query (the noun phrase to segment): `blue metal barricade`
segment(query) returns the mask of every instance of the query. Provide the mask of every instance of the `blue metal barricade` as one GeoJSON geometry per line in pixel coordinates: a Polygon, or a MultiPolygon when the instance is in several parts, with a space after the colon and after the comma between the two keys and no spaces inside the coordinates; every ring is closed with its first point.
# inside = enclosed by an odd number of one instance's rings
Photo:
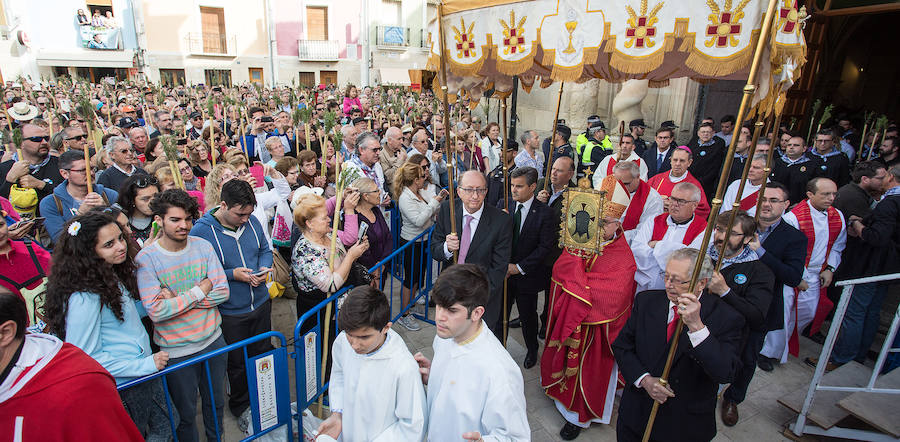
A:
{"type": "MultiPolygon", "coordinates": [[[[287,343],[283,334],[276,331],[270,331],[226,346],[168,367],[156,373],[129,381],[118,386],[120,391],[158,378],[162,379],[170,423],[175,441],[177,441],[176,429],[177,425],[172,414],[173,406],[165,375],[202,363],[208,384],[200,388],[208,388],[211,402],[215,402],[209,364],[211,358],[227,355],[230,351],[243,351],[251,403],[252,426],[257,432],[243,440],[252,440],[281,428],[288,435],[292,435],[289,387],[289,377],[287,361],[287,343]],[[274,337],[278,338],[280,344],[278,348],[250,357],[245,347],[261,340],[269,340],[274,337]]],[[[216,427],[216,441],[222,441],[222,428],[216,427]]],[[[218,421],[215,408],[212,407],[214,421],[218,421]]]]}

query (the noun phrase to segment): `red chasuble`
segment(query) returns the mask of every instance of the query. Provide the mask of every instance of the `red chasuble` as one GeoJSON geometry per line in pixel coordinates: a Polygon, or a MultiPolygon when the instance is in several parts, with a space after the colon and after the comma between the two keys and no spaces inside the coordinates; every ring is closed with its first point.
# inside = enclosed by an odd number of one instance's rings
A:
{"type": "Polygon", "coordinates": [[[553,268],[551,284],[551,301],[548,319],[546,346],[541,358],[541,381],[547,395],[558,401],[567,409],[578,414],[580,423],[602,418],[606,406],[612,406],[612,401],[606,402],[610,379],[615,365],[611,345],[629,317],[634,294],[636,265],[631,250],[622,235],[604,247],[602,255],[585,259],[564,250],[553,268]]]}
{"type": "MultiPolygon", "coordinates": [[[[648,182],[649,185],[656,190],[660,195],[667,196],[671,196],[672,190],[677,183],[673,182],[669,179],[669,171],[652,176],[648,182]]],[[[706,220],[711,210],[702,186],[699,181],[688,172],[686,172],[687,175],[683,181],[689,182],[695,185],[700,189],[701,195],[700,201],[695,211],[696,215],[706,220]]]]}
{"type": "MultiPolygon", "coordinates": [[[[805,263],[808,267],[815,242],[816,235],[810,212],[810,207],[807,200],[803,200],[795,206],[792,212],[798,220],[799,230],[808,238],[805,263]]],[[[833,302],[827,297],[827,288],[820,287],[820,296],[815,315],[810,326],[810,334],[816,334],[833,306],[833,302]]],[[[842,225],[840,215],[834,207],[829,207],[827,214],[829,232],[825,255],[825,262],[827,266],[827,260],[833,245],[840,233],[842,225]]],[[[799,354],[799,335],[797,321],[795,321],[794,329],[789,341],[789,353],[797,358],[799,354]]],[[[795,319],[797,314],[799,289],[794,288],[795,295],[794,310],[795,319]]]]}

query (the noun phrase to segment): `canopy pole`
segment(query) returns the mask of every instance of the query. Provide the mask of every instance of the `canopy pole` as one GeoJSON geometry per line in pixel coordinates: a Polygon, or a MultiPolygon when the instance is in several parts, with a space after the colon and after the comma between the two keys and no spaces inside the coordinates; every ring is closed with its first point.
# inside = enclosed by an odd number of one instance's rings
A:
{"type": "MultiPolygon", "coordinates": [[[[728,242],[736,217],[737,211],[739,210],[744,188],[746,184],[749,170],[755,153],[756,145],[764,125],[764,121],[756,121],[755,127],[748,153],[747,159],[744,165],[740,179],[735,199],[732,205],[728,222],[724,234],[724,239],[722,244],[719,249],[719,259],[716,263],[715,268],[715,272],[719,272],[723,263],[728,242]]],[[[762,181],[765,182],[768,177],[767,174],[762,181]]]]}
{"type": "MultiPolygon", "coordinates": [[[[445,140],[449,129],[449,120],[450,114],[449,109],[447,80],[445,44],[443,18],[443,9],[442,4],[438,4],[438,22],[440,42],[439,48],[441,53],[440,62],[441,84],[441,89],[443,93],[443,109],[445,133],[445,140]]],[[[451,234],[456,235],[457,233],[456,227],[455,210],[454,171],[448,171],[448,188],[449,194],[450,224],[451,234]]],[[[453,260],[455,264],[458,260],[458,251],[453,251],[453,260]]],[[[454,155],[445,146],[445,150],[450,153],[448,159],[454,155]]]]}
{"type": "Polygon", "coordinates": [[[557,130],[562,94],[563,92],[564,82],[560,82],[560,84],[557,101],[556,108],[551,137],[549,143],[549,154],[547,160],[544,185],[542,190],[547,191],[549,186],[551,172],[553,161],[553,157],[555,149],[554,143],[557,130]]]}
{"type": "Polygon", "coordinates": [[[773,104],[773,109],[776,113],[774,119],[773,132],[773,136],[770,142],[770,147],[767,156],[766,166],[764,170],[766,179],[762,183],[758,193],[758,200],[756,206],[756,210],[754,218],[757,223],[759,222],[760,212],[769,175],[770,176],[775,147],[774,143],[776,139],[780,140],[779,133],[779,128],[782,116],[782,112],[777,111],[777,106],[778,98],[777,96],[773,104]]]}
{"type": "MultiPolygon", "coordinates": [[[[711,210],[697,259],[694,265],[688,292],[694,293],[699,278],[703,261],[706,257],[706,253],[717,213],[722,204],[722,199],[729,174],[738,137],[732,137],[720,175],[715,196],[712,201],[711,210]]],[[[739,111],[734,126],[740,128],[749,108],[752,97],[756,89],[755,83],[762,57],[763,50],[767,42],[772,27],[777,0],[769,0],[769,2],[755,50],[746,85],[743,90],[743,95],[739,111]]],[[[662,374],[659,381],[662,385],[667,386],[669,377],[679,339],[672,339],[662,374]]],[[[654,401],[648,419],[642,439],[645,442],[649,440],[660,404],[654,401]]],[[[681,335],[684,324],[680,317],[676,323],[675,336],[681,335]]]]}
{"type": "MultiPolygon", "coordinates": [[[[501,163],[503,176],[504,208],[509,209],[509,182],[508,165],[506,159],[507,155],[508,137],[504,136],[502,140],[501,155],[501,163]]],[[[503,282],[503,295],[502,328],[502,343],[506,348],[508,333],[508,316],[509,312],[508,301],[508,275],[503,282]]],[[[500,103],[502,118],[500,122],[502,126],[502,134],[507,135],[507,113],[506,100],[504,97],[500,103]]],[[[513,226],[515,230],[519,226],[513,226]]]]}

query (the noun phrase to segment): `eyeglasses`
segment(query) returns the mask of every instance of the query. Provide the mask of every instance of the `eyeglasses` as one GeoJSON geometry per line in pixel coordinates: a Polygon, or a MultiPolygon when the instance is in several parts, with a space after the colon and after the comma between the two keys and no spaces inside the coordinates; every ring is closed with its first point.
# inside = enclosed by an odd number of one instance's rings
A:
{"type": "Polygon", "coordinates": [[[776,204],[781,203],[787,201],[785,200],[784,200],[776,198],[764,198],[763,201],[772,204],[776,204]]]}
{"type": "Polygon", "coordinates": [[[48,136],[41,136],[25,137],[25,139],[35,143],[44,142],[49,142],[50,138],[49,134],[48,136]]]}
{"type": "Polygon", "coordinates": [[[135,182],[136,187],[141,188],[145,188],[151,186],[158,186],[158,181],[155,177],[147,175],[141,175],[135,182]]]}
{"type": "MultiPolygon", "coordinates": [[[[741,237],[745,236],[745,234],[741,232],[736,232],[732,230],[729,236],[732,237],[741,237]]],[[[725,231],[724,226],[715,226],[715,228],[714,228],[716,232],[721,232],[725,231]]]]}
{"type": "Polygon", "coordinates": [[[85,135],[81,134],[83,135],[78,135],[68,138],[64,139],[67,141],[81,141],[85,139],[86,137],[86,135],[85,135]]]}
{"type": "Polygon", "coordinates": [[[688,204],[690,203],[694,203],[696,201],[691,201],[678,198],[671,197],[669,198],[670,204],[681,206],[679,205],[683,205],[688,204]]]}
{"type": "Polygon", "coordinates": [[[488,189],[484,188],[467,188],[459,187],[458,190],[464,193],[469,195],[473,194],[482,195],[486,194],[488,189]]]}
{"type": "Polygon", "coordinates": [[[670,282],[674,285],[682,285],[687,284],[691,281],[687,280],[682,280],[678,278],[677,278],[673,275],[664,272],[663,277],[663,281],[666,283],[670,282]]]}

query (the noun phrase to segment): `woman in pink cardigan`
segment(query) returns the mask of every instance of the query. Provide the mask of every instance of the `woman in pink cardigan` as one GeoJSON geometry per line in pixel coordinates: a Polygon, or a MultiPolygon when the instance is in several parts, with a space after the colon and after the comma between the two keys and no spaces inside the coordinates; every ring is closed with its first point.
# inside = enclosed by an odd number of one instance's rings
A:
{"type": "Polygon", "coordinates": [[[350,116],[351,111],[354,106],[364,113],[361,102],[358,95],[358,90],[356,86],[349,84],[345,90],[344,95],[342,109],[344,116],[350,116]]]}

